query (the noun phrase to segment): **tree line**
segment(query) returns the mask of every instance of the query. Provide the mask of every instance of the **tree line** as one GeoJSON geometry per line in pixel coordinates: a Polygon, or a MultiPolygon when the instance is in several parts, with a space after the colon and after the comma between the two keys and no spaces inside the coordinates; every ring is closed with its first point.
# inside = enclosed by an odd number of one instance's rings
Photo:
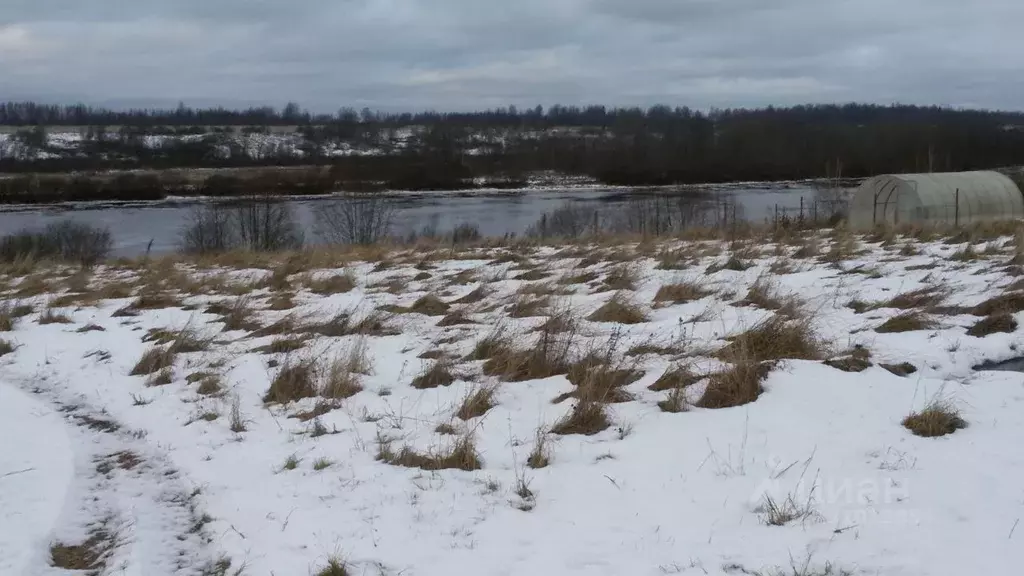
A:
{"type": "Polygon", "coordinates": [[[559,106],[460,113],[389,113],[343,109],[332,115],[312,114],[291,103],[282,109],[260,108],[246,110],[198,109],[108,111],[81,106],[56,106],[27,103],[0,104],[0,124],[38,126],[21,130],[21,139],[38,142],[46,125],[120,126],[114,139],[104,129],[94,129],[81,154],[61,156],[53,154],[38,159],[0,158],[0,172],[57,172],[145,168],[313,165],[329,167],[334,183],[348,190],[377,189],[446,189],[475,187],[483,180],[506,186],[520,185],[531,172],[548,171],[591,177],[608,184],[647,185],[834,177],[861,178],[881,173],[974,170],[1024,165],[1024,113],[893,105],[812,105],[776,108],[699,111],[680,107],[623,108],[559,106]],[[293,124],[300,146],[266,151],[257,157],[223,151],[237,145],[237,134],[293,124]],[[345,142],[375,149],[374,155],[332,155],[325,152],[331,142],[345,142]],[[202,138],[171,140],[155,147],[145,144],[145,133],[204,133],[202,138]],[[402,146],[392,146],[397,131],[404,131],[402,146]]]}

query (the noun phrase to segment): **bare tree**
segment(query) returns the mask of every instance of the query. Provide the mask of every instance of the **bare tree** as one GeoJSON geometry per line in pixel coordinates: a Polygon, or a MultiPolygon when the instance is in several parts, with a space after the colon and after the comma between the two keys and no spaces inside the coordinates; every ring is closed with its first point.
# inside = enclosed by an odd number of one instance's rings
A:
{"type": "Polygon", "coordinates": [[[347,194],[338,199],[320,202],[313,208],[317,233],[324,242],[331,244],[372,244],[387,236],[391,227],[394,215],[394,203],[391,199],[378,195],[347,194]]]}
{"type": "Polygon", "coordinates": [[[230,212],[224,204],[216,203],[196,207],[190,214],[188,223],[181,231],[179,244],[181,252],[196,254],[212,253],[225,251],[235,246],[236,242],[230,212]]]}
{"type": "Polygon", "coordinates": [[[272,196],[264,195],[250,198],[240,203],[232,208],[232,218],[235,231],[242,248],[257,251],[269,251],[301,248],[304,242],[304,235],[297,223],[290,205],[272,196]]]}

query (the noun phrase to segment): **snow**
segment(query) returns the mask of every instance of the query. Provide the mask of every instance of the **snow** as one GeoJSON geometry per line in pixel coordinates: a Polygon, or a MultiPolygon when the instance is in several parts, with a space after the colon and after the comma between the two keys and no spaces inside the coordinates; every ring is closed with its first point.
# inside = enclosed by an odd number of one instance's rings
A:
{"type": "Polygon", "coordinates": [[[42,562],[50,534],[57,522],[73,478],[73,455],[62,417],[44,403],[0,379],[0,436],[4,445],[0,452],[0,540],[0,574],[26,574],[30,566],[42,562]]]}
{"type": "MultiPolygon", "coordinates": [[[[535,282],[516,280],[517,265],[494,263],[495,253],[436,255],[425,268],[429,278],[413,280],[422,254],[395,255],[389,269],[359,261],[347,263],[359,286],[349,292],[318,296],[303,286],[342,268],[309,268],[290,276],[296,309],[269,310],[265,270],[179,266],[179,273],[209,283],[182,295],[189,306],[142,311],[134,318],[112,316],[131,299],[64,308],[74,323],[38,325],[38,312],[18,321],[9,338],[21,346],[0,360],[7,384],[0,388],[0,423],[38,447],[6,442],[0,450],[0,470],[30,466],[57,469],[42,486],[27,474],[0,479],[1,497],[15,486],[22,507],[66,488],[69,463],[66,426],[47,404],[19,392],[40,381],[49,405],[87,405],[122,424],[124,435],[74,442],[79,460],[126,447],[177,473],[174,491],[202,486],[200,513],[209,514],[213,549],[192,541],[185,548],[193,563],[223,553],[248,574],[306,574],[338,556],[354,574],[450,575],[455,574],[568,575],[773,573],[806,564],[820,573],[826,564],[858,574],[919,575],[1008,574],[1024,561],[1023,530],[1015,526],[1024,514],[1024,374],[975,371],[975,364],[1019,356],[1021,332],[966,336],[977,317],[964,313],[937,316],[939,328],[883,335],[873,329],[902,310],[880,307],[859,315],[845,305],[853,299],[874,302],[932,285],[950,289],[949,306],[971,306],[1001,293],[1015,281],[999,263],[1007,259],[1006,238],[990,242],[996,254],[968,263],[948,258],[964,245],[920,242],[918,255],[900,256],[899,247],[861,241],[866,251],[834,266],[812,259],[790,259],[797,272],[768,275],[778,252],[791,254],[795,248],[755,242],[749,270],[705,272],[729,256],[727,244],[667,242],[629,257],[641,281],[627,297],[649,308],[651,321],[629,326],[583,321],[577,352],[619,340],[618,351],[643,342],[686,342],[688,355],[647,355],[638,359],[645,376],[626,387],[634,400],[611,405],[612,427],[592,436],[551,436],[551,465],[537,470],[525,465],[539,429],[546,430],[572,406],[551,399],[574,388],[564,375],[518,383],[481,375],[479,362],[459,362],[462,377],[448,387],[416,390],[410,380],[433,362],[418,355],[439,348],[461,358],[500,321],[516,331],[520,345],[530,346],[543,317],[508,319],[503,310],[520,289],[580,273],[579,256],[555,246],[521,250],[553,277],[535,282]],[[467,309],[477,324],[438,328],[438,317],[399,313],[389,321],[401,334],[365,337],[373,372],[360,378],[364,390],[317,419],[326,435],[311,435],[314,424],[290,417],[315,406],[314,398],[287,405],[264,405],[263,397],[280,364],[305,358],[324,362],[360,341],[358,336],[312,337],[298,353],[271,355],[254,350],[279,338],[226,330],[206,306],[248,282],[263,325],[289,316],[321,321],[347,309],[359,318],[379,306],[408,306],[429,292],[451,302],[485,283],[496,292],[467,309]],[[656,405],[666,394],[647,389],[674,362],[687,361],[708,372],[723,366],[709,351],[773,313],[735,304],[759,278],[803,299],[816,331],[838,353],[857,344],[870,348],[874,367],[852,374],[810,360],[783,360],[764,382],[765,393],[753,403],[734,408],[665,413],[656,405]],[[434,431],[442,423],[473,434],[483,466],[477,471],[404,469],[375,459],[381,439],[424,452],[443,449],[455,440],[434,431]],[[149,329],[189,327],[214,340],[209,351],[179,354],[169,385],[147,386],[147,377],[128,374],[151,344],[141,341],[149,329]],[[938,399],[954,404],[970,426],[941,438],[918,438],[900,425],[904,416],[938,399]],[[648,306],[661,284],[695,280],[716,293],[693,303],[661,307],[648,306]],[[487,383],[497,386],[496,407],[465,423],[452,416],[465,395],[487,383]],[[808,504],[813,513],[780,527],[763,522],[765,496],[808,504]],[[221,397],[200,395],[186,377],[201,370],[219,373],[228,391],[221,397]],[[660,270],[653,255],[684,248],[698,254],[685,270],[660,270]],[[919,371],[904,379],[879,365],[911,361],[919,371]],[[401,294],[384,293],[379,286],[398,277],[408,283],[401,294]],[[230,412],[237,402],[247,430],[232,432],[230,412]],[[476,279],[456,285],[449,278],[468,269],[476,279]],[[528,482],[533,499],[515,494],[520,481],[528,482]],[[331,460],[323,471],[312,468],[319,457],[331,460]],[[294,471],[283,467],[292,454],[299,460],[294,471]],[[90,322],[104,331],[75,332],[90,322]],[[210,422],[196,417],[212,411],[220,415],[210,422]]],[[[103,488],[78,465],[76,491],[113,493],[103,504],[139,521],[126,535],[117,555],[132,574],[173,573],[160,547],[186,523],[171,509],[154,504],[155,475],[119,480],[123,488],[103,488]],[[129,515],[123,499],[128,485],[150,503],[129,515]]],[[[50,508],[34,513],[33,552],[18,562],[43,562],[38,543],[60,514],[68,538],[81,533],[82,515],[50,508]]],[[[614,295],[594,284],[569,284],[570,293],[555,295],[555,308],[573,308],[584,318],[614,295]]],[[[586,247],[601,263],[590,269],[602,275],[616,265],[616,250],[641,250],[625,246],[586,247]]],[[[138,278],[133,269],[98,268],[93,284],[138,278]]],[[[0,543],[29,543],[20,524],[0,524],[0,543]]],[[[18,298],[41,307],[55,295],[18,298]]],[[[705,382],[686,389],[691,401],[699,398],[705,382]]]]}

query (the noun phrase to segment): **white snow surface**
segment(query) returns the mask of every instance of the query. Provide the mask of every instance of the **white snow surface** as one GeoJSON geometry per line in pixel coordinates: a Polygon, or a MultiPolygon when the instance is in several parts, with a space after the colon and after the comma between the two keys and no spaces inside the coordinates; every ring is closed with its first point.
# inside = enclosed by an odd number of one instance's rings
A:
{"type": "Polygon", "coordinates": [[[5,382],[0,378],[0,436],[4,445],[0,452],[0,565],[0,574],[24,574],[44,560],[39,554],[48,545],[51,529],[56,525],[74,476],[74,457],[62,417],[46,404],[5,382]]]}
{"type": "MultiPolygon", "coordinates": [[[[835,265],[814,258],[789,260],[795,271],[773,274],[770,271],[793,247],[761,241],[740,255],[753,265],[742,271],[707,267],[730,256],[728,244],[669,242],[651,246],[516,249],[550,276],[541,280],[517,280],[525,265],[493,260],[500,251],[445,260],[448,250],[414,267],[423,254],[395,255],[391,266],[339,258],[336,267],[303,270],[288,277],[296,308],[271,310],[270,271],[179,264],[175,276],[156,264],[147,276],[129,268],[100,267],[92,275],[92,288],[118,281],[154,286],[188,286],[180,307],[141,310],[134,318],[113,314],[133,300],[121,299],[61,307],[72,323],[38,324],[41,309],[63,286],[41,296],[16,296],[33,279],[10,279],[6,298],[37,309],[0,336],[18,346],[0,359],[0,470],[35,468],[33,472],[0,478],[0,574],[45,574],[45,537],[72,539],[98,512],[57,508],[51,498],[68,491],[119,493],[102,500],[109,512],[136,519],[122,534],[108,573],[177,574],[224,553],[244,575],[315,574],[331,557],[345,562],[350,573],[408,575],[884,574],[914,576],[1014,574],[1024,565],[1024,373],[980,371],[973,366],[1020,356],[1021,331],[979,337],[965,334],[977,320],[967,309],[1018,285],[1003,264],[1009,257],[1010,238],[975,245],[979,259],[962,263],[949,258],[967,245],[923,242],[901,253],[902,242],[886,246],[861,240],[861,252],[835,265]],[[543,317],[507,318],[505,307],[530,288],[593,271],[596,279],[589,283],[554,284],[552,310],[574,310],[583,319],[617,293],[600,289],[601,279],[615,267],[629,265],[639,277],[635,289],[618,294],[648,309],[649,321],[629,326],[582,320],[575,347],[576,355],[615,342],[618,357],[636,361],[644,376],[626,387],[633,400],[610,405],[611,427],[594,435],[549,435],[551,464],[538,470],[525,466],[540,430],[546,432],[574,402],[551,402],[574,388],[564,375],[513,383],[482,374],[480,361],[456,360],[460,375],[450,386],[417,390],[411,380],[434,363],[420,354],[440,349],[460,359],[500,322],[523,348],[533,346],[543,317]],[[774,313],[741,302],[757,279],[803,301],[814,330],[836,355],[858,344],[872,350],[872,366],[858,374],[816,360],[782,360],[763,382],[764,393],[754,402],[733,408],[664,412],[658,408],[667,393],[648,389],[671,366],[682,363],[708,374],[724,367],[711,351],[774,313]],[[341,337],[308,336],[301,350],[279,355],[255,350],[283,337],[227,330],[208,305],[251,289],[251,302],[264,326],[288,316],[306,323],[325,321],[343,310],[360,317],[380,306],[410,306],[426,293],[437,295],[477,323],[438,327],[441,316],[395,313],[387,322],[397,334],[341,337]],[[97,485],[80,463],[70,481],[70,454],[110,453],[118,443],[173,472],[167,491],[202,488],[193,514],[208,514],[210,540],[192,538],[179,547],[189,561],[176,566],[162,545],[186,523],[152,501],[156,481],[114,471],[115,481],[137,488],[135,495],[97,485]],[[314,408],[314,397],[288,404],[264,404],[270,382],[284,366],[308,359],[322,367],[337,354],[364,344],[372,362],[361,391],[310,422],[293,416],[314,408]],[[424,470],[387,464],[376,459],[382,439],[427,453],[445,450],[458,436],[444,435],[434,429],[450,423],[459,434],[472,434],[482,465],[476,470],[424,470]],[[964,308],[935,314],[936,328],[891,334],[874,330],[902,310],[880,305],[860,315],[846,305],[855,300],[877,303],[928,286],[947,291],[944,305],[964,308]],[[151,343],[141,341],[153,329],[190,328],[212,340],[208,350],[178,354],[169,385],[129,374],[151,343]],[[936,400],[956,406],[968,427],[935,439],[913,436],[900,422],[936,400]],[[55,405],[86,405],[120,424],[116,436],[73,427],[53,412],[55,405]],[[651,306],[660,286],[679,281],[696,281],[714,294],[688,304],[651,306]],[[465,422],[453,416],[464,396],[484,386],[496,386],[495,408],[465,422]],[[765,524],[765,496],[807,508],[806,516],[781,526],[765,524]],[[351,292],[318,294],[309,289],[317,279],[348,272],[357,281],[351,292]],[[626,357],[621,353],[640,343],[685,344],[685,351],[626,357]],[[227,392],[205,397],[188,375],[218,373],[227,392]],[[659,269],[657,256],[685,249],[684,270],[659,269]],[[493,291],[482,303],[454,302],[482,285],[493,291]],[[905,378],[879,366],[910,361],[918,370],[905,378]],[[234,404],[245,423],[245,431],[231,431],[234,404]],[[598,263],[580,268],[582,256],[593,254],[598,263]],[[20,391],[42,386],[41,400],[20,391]],[[396,295],[383,286],[399,279],[396,295]],[[515,492],[526,482],[532,496],[515,492]]],[[[685,389],[695,403],[707,380],[685,389]]]]}

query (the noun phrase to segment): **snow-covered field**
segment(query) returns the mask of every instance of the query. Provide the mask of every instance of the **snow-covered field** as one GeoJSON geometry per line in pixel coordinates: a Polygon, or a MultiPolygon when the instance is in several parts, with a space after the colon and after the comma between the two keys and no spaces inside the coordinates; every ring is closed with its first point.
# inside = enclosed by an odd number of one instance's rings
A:
{"type": "Polygon", "coordinates": [[[1021,240],[1000,236],[975,242],[857,237],[827,232],[775,242],[769,237],[733,242],[706,240],[306,254],[199,262],[165,260],[111,264],[86,273],[46,266],[0,275],[0,339],[13,349],[0,357],[0,573],[62,574],[68,546],[104,574],[299,574],[508,575],[813,574],[957,575],[1017,573],[1024,559],[1024,374],[974,369],[978,364],[1021,356],[1021,240]],[[950,435],[916,436],[902,421],[931,405],[951,419],[950,435]]]}

